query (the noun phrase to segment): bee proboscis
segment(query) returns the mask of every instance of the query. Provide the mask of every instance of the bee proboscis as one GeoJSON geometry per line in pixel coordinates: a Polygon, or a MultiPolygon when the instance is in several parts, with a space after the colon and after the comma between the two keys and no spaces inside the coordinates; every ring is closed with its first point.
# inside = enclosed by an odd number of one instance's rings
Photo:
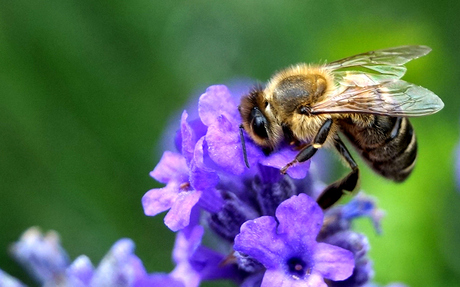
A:
{"type": "MultiPolygon", "coordinates": [[[[299,152],[294,159],[281,169],[282,174],[297,163],[307,161],[322,147],[331,147],[336,149],[351,169],[344,178],[333,183],[326,188],[316,201],[325,210],[341,198],[344,193],[353,191],[356,187],[359,177],[359,168],[338,134],[346,136],[362,157],[379,175],[397,182],[405,180],[414,168],[417,155],[417,143],[415,133],[407,117],[423,116],[438,112],[444,105],[440,98],[431,91],[400,79],[406,72],[405,63],[430,53],[431,49],[425,46],[402,46],[364,53],[321,65],[298,64],[277,72],[270,80],[264,88],[256,87],[249,94],[242,97],[239,109],[242,117],[241,134],[244,129],[255,142],[267,151],[274,151],[284,140],[298,148],[299,152]]],[[[244,157],[247,165],[247,160],[243,142],[244,157]]]]}

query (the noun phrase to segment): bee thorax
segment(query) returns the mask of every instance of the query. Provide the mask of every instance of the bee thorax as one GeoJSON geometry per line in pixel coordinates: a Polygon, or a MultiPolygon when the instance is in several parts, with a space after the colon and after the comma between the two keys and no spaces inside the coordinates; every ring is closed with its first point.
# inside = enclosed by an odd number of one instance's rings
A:
{"type": "MultiPolygon", "coordinates": [[[[318,115],[314,116],[307,116],[300,114],[294,114],[290,119],[288,124],[292,131],[293,136],[301,141],[306,142],[311,142],[318,132],[321,127],[324,123],[328,117],[318,115]]],[[[333,128],[331,134],[336,130],[333,128]]]]}

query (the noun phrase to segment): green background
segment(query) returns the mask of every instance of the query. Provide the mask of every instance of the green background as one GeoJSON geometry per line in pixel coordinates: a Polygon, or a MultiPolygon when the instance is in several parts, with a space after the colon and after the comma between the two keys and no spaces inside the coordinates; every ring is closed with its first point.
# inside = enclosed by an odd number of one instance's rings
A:
{"type": "Polygon", "coordinates": [[[140,256],[149,272],[159,271],[168,272],[173,268],[170,257],[174,236],[163,224],[163,214],[154,218],[144,216],[140,199],[148,189],[161,186],[148,176],[161,156],[160,137],[170,117],[176,114],[192,95],[203,92],[207,86],[244,77],[264,82],[275,71],[293,63],[331,61],[366,51],[408,44],[423,44],[434,48],[429,55],[408,64],[407,80],[427,87],[441,97],[447,106],[438,114],[411,120],[419,140],[419,156],[416,169],[408,181],[402,184],[388,182],[373,174],[362,162],[361,188],[378,198],[379,206],[386,211],[382,236],[376,236],[368,220],[360,220],[356,226],[369,236],[376,275],[375,280],[380,283],[400,281],[412,286],[460,286],[460,199],[454,184],[454,149],[458,140],[459,122],[458,86],[460,82],[460,2],[455,0],[423,1],[159,1],[150,0],[112,1],[77,0],[0,0],[0,268],[28,283],[27,277],[8,255],[8,246],[29,226],[39,226],[44,230],[57,230],[72,259],[86,253],[96,265],[115,241],[122,237],[131,237],[137,245],[136,253],[140,256]]]}

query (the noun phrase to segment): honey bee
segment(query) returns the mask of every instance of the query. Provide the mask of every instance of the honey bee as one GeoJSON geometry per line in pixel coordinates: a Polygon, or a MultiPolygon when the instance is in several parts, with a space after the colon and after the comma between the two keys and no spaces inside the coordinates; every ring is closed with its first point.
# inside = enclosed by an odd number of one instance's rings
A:
{"type": "Polygon", "coordinates": [[[249,167],[244,143],[243,128],[255,143],[270,152],[276,149],[285,140],[299,150],[297,156],[280,170],[282,174],[286,173],[287,169],[298,163],[307,161],[322,147],[334,147],[352,170],[345,177],[329,185],[316,200],[324,210],[336,202],[347,192],[351,192],[356,188],[359,177],[359,169],[347,148],[340,138],[339,133],[346,136],[362,157],[374,171],[384,177],[397,182],[404,181],[414,168],[417,156],[417,143],[415,134],[408,117],[424,116],[438,112],[444,105],[441,99],[432,92],[420,86],[401,80],[406,71],[405,63],[430,53],[431,49],[425,46],[402,46],[364,53],[321,65],[300,64],[289,67],[274,74],[265,87],[254,88],[249,94],[242,97],[239,109],[242,119],[240,127],[245,162],[249,167]]]}

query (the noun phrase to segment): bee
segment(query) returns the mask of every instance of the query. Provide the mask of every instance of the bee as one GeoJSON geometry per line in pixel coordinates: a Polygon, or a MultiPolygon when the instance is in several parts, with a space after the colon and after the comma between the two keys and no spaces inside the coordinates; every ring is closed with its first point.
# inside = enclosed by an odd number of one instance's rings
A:
{"type": "Polygon", "coordinates": [[[431,49],[425,46],[399,46],[360,54],[322,65],[297,64],[275,73],[264,88],[260,87],[254,88],[249,94],[242,97],[239,109],[242,119],[240,127],[240,135],[242,139],[244,159],[249,168],[243,134],[243,130],[260,146],[267,152],[275,150],[285,140],[299,150],[295,158],[280,170],[284,174],[292,165],[309,160],[320,148],[326,147],[335,148],[351,170],[345,177],[329,185],[317,199],[318,204],[325,210],[336,202],[346,193],[351,192],[356,188],[359,177],[359,167],[339,136],[344,134],[368,165],[379,175],[396,182],[404,181],[410,174],[414,167],[417,156],[417,143],[415,134],[408,118],[433,114],[442,109],[444,105],[441,99],[432,92],[420,86],[401,80],[406,71],[405,63],[430,53],[431,49]]]}

